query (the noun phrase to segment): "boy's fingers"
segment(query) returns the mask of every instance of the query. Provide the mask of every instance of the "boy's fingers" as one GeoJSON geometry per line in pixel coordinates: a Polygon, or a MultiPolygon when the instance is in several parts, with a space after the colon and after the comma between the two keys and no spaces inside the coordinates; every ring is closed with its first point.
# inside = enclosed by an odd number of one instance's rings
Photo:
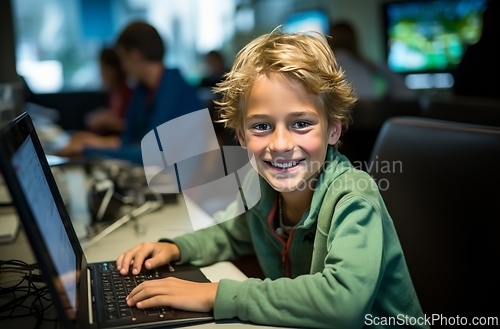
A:
{"type": "Polygon", "coordinates": [[[148,298],[137,303],[136,302],[136,307],[142,309],[155,307],[162,306],[169,306],[169,296],[163,295],[158,295],[150,298],[148,298]]]}
{"type": "Polygon", "coordinates": [[[140,271],[143,265],[148,269],[150,269],[166,264],[170,260],[168,255],[163,250],[155,248],[155,244],[151,243],[142,243],[122,254],[118,257],[116,263],[118,271],[123,275],[127,275],[132,264],[132,274],[137,275],[140,271]],[[147,258],[151,256],[150,260],[147,258]]]}
{"type": "MultiPolygon", "coordinates": [[[[130,265],[131,265],[135,257],[135,255],[140,249],[139,245],[124,253],[121,262],[120,267],[121,265],[121,270],[119,270],[122,275],[124,275],[128,274],[130,265]]],[[[138,262],[133,262],[136,263],[138,262]]]]}
{"type": "Polygon", "coordinates": [[[156,267],[156,263],[153,259],[149,259],[147,260],[146,260],[144,264],[145,268],[149,270],[154,268],[156,267]]]}
{"type": "Polygon", "coordinates": [[[149,250],[141,249],[135,254],[134,259],[134,263],[132,271],[133,274],[135,275],[139,274],[145,259],[150,255],[150,251],[149,250]]]}
{"type": "Polygon", "coordinates": [[[146,260],[144,264],[147,269],[152,269],[158,267],[167,263],[169,261],[164,258],[166,258],[164,253],[160,253],[155,255],[151,258],[146,260]]]}
{"type": "Polygon", "coordinates": [[[120,271],[122,267],[123,254],[122,254],[117,258],[116,262],[116,266],[118,271],[120,271]]]}
{"type": "Polygon", "coordinates": [[[134,288],[131,292],[127,297],[127,301],[128,305],[134,305],[137,303],[156,296],[161,295],[166,295],[166,292],[169,290],[167,286],[167,282],[160,282],[160,280],[154,280],[155,282],[151,281],[149,282],[145,282],[134,288]]]}
{"type": "Polygon", "coordinates": [[[128,274],[129,268],[132,258],[128,253],[124,253],[123,256],[121,263],[121,269],[119,270],[122,275],[128,274]]]}

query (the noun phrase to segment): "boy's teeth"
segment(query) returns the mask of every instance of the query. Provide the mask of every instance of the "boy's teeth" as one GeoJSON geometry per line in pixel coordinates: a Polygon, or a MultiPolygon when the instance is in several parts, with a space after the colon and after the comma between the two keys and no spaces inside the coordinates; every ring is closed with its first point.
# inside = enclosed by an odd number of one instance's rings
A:
{"type": "Polygon", "coordinates": [[[285,168],[285,169],[288,168],[292,167],[298,164],[297,160],[292,162],[287,163],[283,163],[271,162],[271,163],[274,167],[285,168]]]}

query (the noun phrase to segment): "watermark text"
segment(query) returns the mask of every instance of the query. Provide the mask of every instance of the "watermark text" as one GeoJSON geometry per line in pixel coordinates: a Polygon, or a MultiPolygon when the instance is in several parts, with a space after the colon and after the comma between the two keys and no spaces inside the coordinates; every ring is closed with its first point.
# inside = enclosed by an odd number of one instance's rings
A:
{"type": "Polygon", "coordinates": [[[498,326],[499,322],[497,317],[474,317],[470,318],[462,316],[444,316],[440,314],[425,315],[421,317],[410,316],[403,314],[399,314],[393,317],[378,317],[370,314],[365,314],[365,325],[388,326],[413,326],[417,325],[424,326],[433,326],[440,325],[444,326],[465,325],[498,326]]]}

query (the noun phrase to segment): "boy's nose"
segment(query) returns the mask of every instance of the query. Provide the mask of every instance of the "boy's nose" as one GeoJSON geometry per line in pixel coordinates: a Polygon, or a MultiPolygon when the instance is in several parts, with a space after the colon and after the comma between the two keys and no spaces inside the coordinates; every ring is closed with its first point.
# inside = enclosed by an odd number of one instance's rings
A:
{"type": "Polygon", "coordinates": [[[293,148],[293,142],[289,131],[285,127],[281,127],[277,126],[272,134],[272,138],[271,141],[270,146],[269,146],[271,150],[276,152],[281,153],[292,150],[293,148]]]}

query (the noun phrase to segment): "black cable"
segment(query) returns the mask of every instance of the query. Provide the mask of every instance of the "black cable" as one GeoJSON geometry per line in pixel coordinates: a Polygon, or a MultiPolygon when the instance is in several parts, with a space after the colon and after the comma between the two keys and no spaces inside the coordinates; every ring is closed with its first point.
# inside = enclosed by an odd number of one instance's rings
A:
{"type": "Polygon", "coordinates": [[[20,274],[19,281],[7,287],[0,287],[0,296],[5,295],[12,295],[12,298],[0,306],[0,321],[16,318],[31,316],[35,317],[36,321],[34,328],[39,329],[44,321],[54,322],[55,329],[60,321],[58,316],[55,318],[45,318],[45,312],[52,307],[54,303],[50,295],[46,285],[40,285],[43,280],[39,272],[34,273],[38,268],[37,264],[31,264],[18,260],[0,260],[0,275],[8,273],[16,273],[20,274]],[[34,298],[31,303],[27,304],[30,298],[34,298]],[[18,312],[22,309],[27,312],[18,312]]]}
{"type": "Polygon", "coordinates": [[[0,260],[0,272],[5,265],[9,265],[16,266],[16,268],[20,269],[29,270],[34,270],[38,268],[37,264],[36,263],[32,264],[29,264],[23,261],[14,259],[12,260],[0,260]]]}

